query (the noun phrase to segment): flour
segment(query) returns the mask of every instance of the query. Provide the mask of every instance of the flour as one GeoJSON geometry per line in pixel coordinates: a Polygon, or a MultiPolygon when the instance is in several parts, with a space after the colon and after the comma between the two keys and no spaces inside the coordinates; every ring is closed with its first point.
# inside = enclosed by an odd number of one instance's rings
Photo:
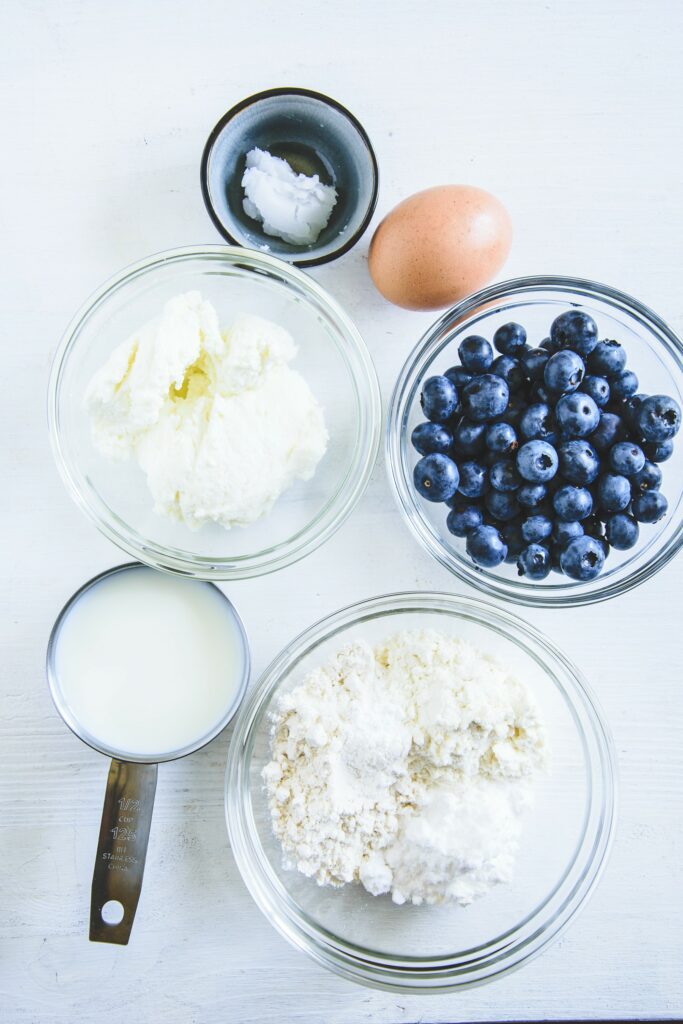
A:
{"type": "Polygon", "coordinates": [[[396,903],[469,903],[498,883],[510,881],[519,844],[523,812],[532,802],[532,781],[544,761],[544,730],[528,688],[507,673],[503,665],[463,641],[434,631],[400,632],[374,649],[362,641],[349,644],[282,698],[272,715],[271,760],[263,772],[274,831],[282,846],[285,868],[295,868],[323,885],[341,886],[358,881],[374,896],[389,892],[396,903]]]}

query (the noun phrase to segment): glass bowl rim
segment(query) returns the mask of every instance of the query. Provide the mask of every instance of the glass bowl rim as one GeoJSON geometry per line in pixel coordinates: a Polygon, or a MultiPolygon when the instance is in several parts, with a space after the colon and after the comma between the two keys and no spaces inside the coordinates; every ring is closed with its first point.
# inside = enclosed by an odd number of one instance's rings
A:
{"type": "Polygon", "coordinates": [[[673,559],[683,545],[683,519],[664,543],[642,566],[631,570],[621,578],[598,577],[587,583],[563,580],[548,588],[499,576],[495,572],[477,567],[462,554],[448,550],[424,522],[414,490],[402,470],[403,425],[408,396],[438,348],[443,344],[439,337],[485,304],[496,300],[520,295],[528,291],[565,291],[567,295],[600,300],[626,312],[645,326],[651,335],[653,330],[660,335],[669,356],[675,359],[683,372],[683,342],[667,323],[646,305],[623,291],[585,278],[551,275],[537,275],[510,279],[492,285],[473,293],[443,313],[422,335],[403,364],[389,400],[386,419],[384,448],[387,474],[392,492],[402,517],[420,544],[445,568],[458,578],[489,596],[527,606],[543,608],[574,607],[600,602],[627,592],[653,576],[673,559]]]}
{"type": "Polygon", "coordinates": [[[158,570],[178,573],[205,580],[239,580],[265,575],[299,561],[328,540],[348,517],[367,487],[380,447],[382,422],[380,389],[375,367],[366,344],[356,326],[333,296],[308,274],[278,258],[242,247],[212,244],[180,247],[155,253],[131,264],[109,278],[85,300],[66,327],[52,361],[47,391],[47,413],[50,442],[57,469],[73,501],[102,534],[133,557],[158,570]],[[82,327],[107,298],[130,282],[168,264],[189,261],[198,258],[207,258],[243,266],[248,272],[265,272],[286,286],[290,280],[304,295],[313,298],[326,310],[337,329],[345,350],[352,355],[357,365],[348,365],[349,375],[367,420],[366,429],[358,432],[353,461],[333,495],[305,527],[282,542],[253,554],[220,558],[203,555],[191,555],[184,550],[150,542],[109,509],[106,514],[98,509],[84,492],[73,472],[72,461],[65,453],[59,423],[60,388],[65,365],[75,346],[82,327]],[[360,381],[366,394],[359,390],[360,381]]]}
{"type": "Polygon", "coordinates": [[[321,265],[337,259],[352,249],[367,230],[375,211],[379,193],[379,167],[375,152],[368,134],[356,116],[337,100],[321,92],[301,87],[275,87],[251,94],[232,106],[213,127],[205,144],[200,165],[200,184],[205,207],[216,229],[231,245],[241,246],[240,242],[230,231],[216,211],[210,192],[209,181],[209,167],[216,142],[230,122],[245,109],[263,100],[287,96],[300,96],[315,100],[333,109],[346,118],[355,130],[366,148],[369,157],[372,180],[371,194],[362,221],[352,235],[336,248],[322,255],[315,256],[315,249],[311,250],[311,255],[285,261],[292,265],[303,268],[321,265]]]}
{"type": "Polygon", "coordinates": [[[334,973],[371,987],[408,992],[454,991],[486,983],[517,969],[542,952],[571,922],[592,892],[605,866],[615,833],[618,783],[616,750],[606,719],[595,695],[582,673],[544,633],[520,619],[517,615],[481,598],[428,591],[407,591],[376,596],[341,608],[305,629],[274,658],[247,695],[237,715],[227,761],[225,780],[225,816],[230,843],[240,875],[260,910],[287,940],[334,973]],[[432,611],[469,618],[517,644],[547,672],[574,720],[583,749],[590,790],[584,811],[582,836],[573,851],[571,862],[551,891],[519,924],[481,946],[447,957],[397,958],[358,947],[310,921],[275,876],[261,847],[252,815],[248,771],[255,738],[255,729],[277,689],[299,662],[321,644],[358,623],[410,611],[432,611]],[[520,943],[511,946],[509,937],[528,925],[557,897],[575,867],[581,853],[586,861],[546,921],[533,928],[520,943]],[[551,662],[571,688],[571,695],[549,667],[551,662]],[[518,640],[520,636],[544,655],[543,660],[518,640]],[[577,708],[581,710],[586,720],[579,722],[577,708]],[[595,834],[587,839],[589,824],[595,834]],[[490,955],[477,956],[491,947],[490,955]],[[589,739],[595,748],[588,751],[589,739]]]}

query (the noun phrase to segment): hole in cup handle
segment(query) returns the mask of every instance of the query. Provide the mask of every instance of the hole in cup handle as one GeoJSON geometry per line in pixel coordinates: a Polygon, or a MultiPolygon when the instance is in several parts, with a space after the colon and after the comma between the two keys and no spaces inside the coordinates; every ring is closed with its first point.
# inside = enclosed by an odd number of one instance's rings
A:
{"type": "Polygon", "coordinates": [[[139,899],[142,883],[156,788],[158,768],[157,764],[141,764],[113,759],[109,770],[91,891],[90,924],[89,937],[91,941],[121,944],[128,943],[139,899]]]}
{"type": "Polygon", "coordinates": [[[120,923],[124,917],[125,911],[123,905],[117,900],[108,900],[101,909],[101,917],[104,922],[109,925],[115,925],[120,923]]]}

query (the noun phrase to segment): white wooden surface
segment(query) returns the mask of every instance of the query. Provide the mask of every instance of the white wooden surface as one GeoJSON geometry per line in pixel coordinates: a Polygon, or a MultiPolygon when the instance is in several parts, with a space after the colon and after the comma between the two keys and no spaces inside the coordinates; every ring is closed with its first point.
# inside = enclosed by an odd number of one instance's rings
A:
{"type": "MultiPolygon", "coordinates": [[[[284,83],[313,87],[337,97],[361,118],[376,145],[382,175],[379,215],[411,191],[440,182],[468,182],[490,188],[511,210],[517,235],[505,275],[544,272],[574,273],[613,283],[644,300],[683,331],[682,85],[683,6],[676,2],[474,2],[255,0],[248,4],[214,0],[4,0],[0,12],[3,159],[0,165],[2,361],[0,423],[3,493],[0,527],[3,546],[0,816],[0,1019],[8,1024],[122,1021],[174,1024],[225,1022],[387,1022],[683,1015],[682,844],[681,559],[638,591],[610,604],[574,611],[521,613],[550,633],[590,675],[616,733],[622,792],[618,837],[606,875],[589,906],[558,944],[522,972],[481,990],[422,999],[370,991],[334,978],[285,944],[253,905],[232,863],[223,821],[222,784],[228,734],[195,757],[162,767],[144,890],[129,948],[90,945],[86,940],[89,886],[107,763],[73,739],[50,706],[42,670],[46,637],[59,606],[82,581],[125,558],[86,523],[69,500],[52,466],[45,427],[45,384],[51,357],[66,321],[91,290],[114,271],[148,253],[181,244],[219,241],[204,211],[198,183],[198,160],[209,128],[232,103],[255,90],[284,83]]],[[[331,542],[303,563],[274,576],[229,587],[252,639],[256,674],[290,637],[324,613],[362,597],[399,588],[465,589],[423,554],[397,517],[381,465],[354,515],[331,542]]],[[[355,317],[375,357],[385,398],[401,363],[430,318],[387,307],[373,291],[365,270],[369,234],[347,258],[314,272],[355,317]]]]}

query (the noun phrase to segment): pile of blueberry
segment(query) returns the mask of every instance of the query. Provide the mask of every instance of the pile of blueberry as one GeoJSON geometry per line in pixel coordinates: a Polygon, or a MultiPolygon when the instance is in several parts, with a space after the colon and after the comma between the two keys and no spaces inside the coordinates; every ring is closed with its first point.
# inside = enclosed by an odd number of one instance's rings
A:
{"type": "Polygon", "coordinates": [[[412,443],[421,456],[414,469],[414,485],[423,498],[450,506],[447,522],[450,533],[466,539],[467,552],[476,564],[491,569],[504,561],[517,563],[519,575],[542,581],[552,569],[579,581],[590,581],[600,574],[611,547],[623,551],[636,545],[640,523],[657,523],[667,512],[667,501],[660,489],[662,474],[658,464],[670,458],[681,421],[681,409],[672,397],[639,393],[637,375],[626,367],[626,352],[617,340],[599,340],[595,320],[577,308],[558,315],[538,349],[528,345],[525,328],[515,322],[503,325],[494,333],[493,346],[481,336],[467,336],[458,347],[461,364],[425,381],[420,401],[426,420],[412,432],[412,443]]]}

